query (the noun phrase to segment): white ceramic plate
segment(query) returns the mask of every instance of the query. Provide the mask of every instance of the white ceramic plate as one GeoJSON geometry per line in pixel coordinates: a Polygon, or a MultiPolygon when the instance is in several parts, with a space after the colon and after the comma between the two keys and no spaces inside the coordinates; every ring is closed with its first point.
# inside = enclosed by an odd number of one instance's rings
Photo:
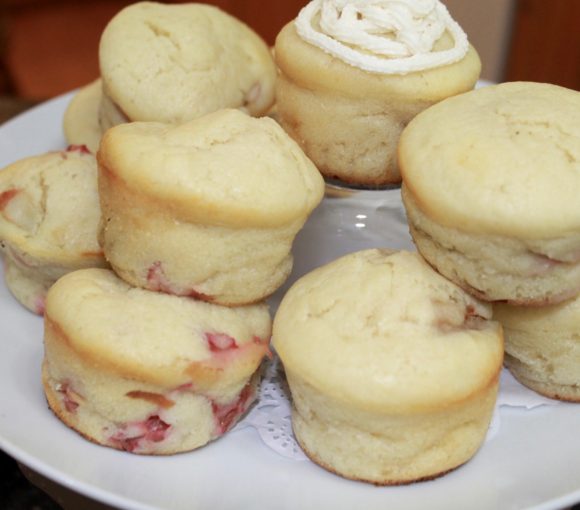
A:
{"type": "MultiPolygon", "coordinates": [[[[502,407],[500,431],[468,464],[438,480],[404,487],[381,488],[341,479],[310,463],[285,459],[266,447],[252,428],[235,431],[200,450],[171,457],[144,457],[116,451],[89,443],[60,423],[48,409],[42,393],[39,374],[42,355],[42,321],[17,304],[0,282],[0,448],[31,468],[67,487],[106,503],[126,509],[214,510],[283,509],[411,509],[548,509],[566,507],[580,500],[580,406],[566,404],[527,411],[502,407]]],[[[364,192],[347,199],[327,198],[308,223],[295,244],[296,264],[292,280],[304,272],[341,254],[367,247],[380,246],[411,248],[398,191],[364,192]]],[[[22,157],[64,147],[65,143],[61,133],[61,119],[70,94],[42,105],[0,127],[0,168],[22,157]]]]}

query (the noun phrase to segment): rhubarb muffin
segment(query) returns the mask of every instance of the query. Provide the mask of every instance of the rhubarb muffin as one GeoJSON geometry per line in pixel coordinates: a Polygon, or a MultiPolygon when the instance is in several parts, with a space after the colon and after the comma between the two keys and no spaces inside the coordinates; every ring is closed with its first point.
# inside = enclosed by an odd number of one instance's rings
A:
{"type": "Polygon", "coordinates": [[[319,465],[344,477],[382,485],[404,484],[438,477],[468,461],[482,444],[494,409],[503,355],[502,327],[491,319],[491,307],[479,301],[434,271],[417,253],[372,249],[347,255],[302,277],[286,294],[275,316],[272,341],[285,369],[293,399],[292,422],[296,438],[308,456],[319,465]]]}
{"type": "Polygon", "coordinates": [[[237,110],[221,110],[177,127],[158,123],[134,123],[115,126],[104,135],[98,155],[100,196],[103,218],[100,237],[106,257],[119,276],[134,286],[179,295],[184,295],[228,305],[237,305],[258,302],[275,291],[285,281],[292,267],[291,247],[295,236],[324,195],[324,183],[315,167],[275,121],[269,118],[256,119],[237,110]]]}
{"type": "Polygon", "coordinates": [[[396,151],[401,130],[416,114],[440,100],[472,89],[480,75],[481,65],[477,52],[468,42],[466,35],[438,0],[419,2],[376,1],[372,2],[347,2],[335,0],[314,0],[301,10],[296,20],[285,26],[276,39],[275,57],[280,73],[276,88],[277,117],[285,129],[299,143],[325,177],[353,184],[374,186],[400,182],[396,151]]]}
{"type": "Polygon", "coordinates": [[[68,143],[72,145],[84,145],[92,152],[96,154],[102,133],[99,123],[99,107],[101,100],[101,93],[102,87],[101,80],[98,79],[82,88],[75,93],[67,107],[63,120],[63,129],[65,137],[68,143]]]}
{"type": "Polygon", "coordinates": [[[482,88],[444,101],[417,116],[404,131],[398,150],[404,183],[403,196],[412,235],[419,251],[438,271],[476,296],[488,301],[504,301],[524,305],[542,305],[562,301],[580,293],[580,104],[580,92],[548,84],[516,82],[482,88]]]}
{"type": "Polygon", "coordinates": [[[559,304],[542,307],[530,307],[514,306],[502,303],[494,304],[494,318],[502,324],[505,332],[505,364],[512,374],[524,385],[539,393],[551,398],[580,403],[580,335],[580,296],[559,304]]]}
{"type": "Polygon", "coordinates": [[[240,108],[254,115],[266,114],[274,100],[275,66],[269,48],[259,36],[242,22],[213,6],[195,3],[170,5],[153,2],[138,2],[123,9],[108,23],[100,39],[99,58],[103,89],[100,111],[100,123],[103,131],[116,124],[129,121],[155,121],[179,124],[223,108],[240,108]]]}
{"type": "Polygon", "coordinates": [[[47,289],[60,277],[68,272],[87,267],[105,267],[106,263],[97,239],[100,211],[97,187],[97,167],[95,158],[85,146],[71,146],[65,150],[19,160],[0,171],[0,250],[3,254],[6,285],[18,301],[31,311],[42,315],[47,289]]]}
{"type": "Polygon", "coordinates": [[[45,352],[42,373],[43,386],[50,407],[64,423],[91,441],[114,448],[140,454],[171,454],[195,449],[224,434],[237,422],[255,399],[260,376],[259,367],[268,347],[271,325],[268,309],[264,304],[233,308],[223,307],[191,299],[157,293],[131,287],[107,269],[89,269],[71,273],[60,279],[50,290],[47,297],[44,340],[45,352]]]}

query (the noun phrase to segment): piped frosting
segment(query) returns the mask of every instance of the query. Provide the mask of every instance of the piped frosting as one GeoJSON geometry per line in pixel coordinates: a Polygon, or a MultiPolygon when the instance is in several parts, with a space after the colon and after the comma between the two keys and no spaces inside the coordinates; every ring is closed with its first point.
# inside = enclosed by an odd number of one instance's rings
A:
{"type": "Polygon", "coordinates": [[[371,72],[386,74],[405,74],[450,64],[462,59],[467,52],[469,46],[466,34],[439,0],[313,0],[301,10],[295,22],[297,31],[302,39],[352,66],[371,72]],[[451,48],[434,52],[434,45],[447,32],[454,42],[451,48]]]}

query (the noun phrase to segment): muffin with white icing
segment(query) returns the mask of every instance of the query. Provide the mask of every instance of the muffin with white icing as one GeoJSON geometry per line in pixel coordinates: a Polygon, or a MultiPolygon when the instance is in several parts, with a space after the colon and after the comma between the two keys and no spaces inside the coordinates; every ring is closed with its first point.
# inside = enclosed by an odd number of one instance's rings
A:
{"type": "Polygon", "coordinates": [[[158,123],[133,123],[116,126],[104,134],[98,155],[100,196],[103,215],[101,239],[106,257],[120,277],[133,285],[162,292],[193,297],[227,305],[237,305],[260,301],[275,291],[289,275],[293,261],[291,249],[294,238],[323,196],[324,184],[320,174],[294,141],[271,118],[256,119],[237,110],[221,110],[177,127],[158,123]]]}
{"type": "Polygon", "coordinates": [[[411,233],[419,251],[438,271],[471,293],[487,301],[506,301],[516,305],[539,305],[556,304],[580,293],[580,117],[580,92],[549,84],[513,82],[483,88],[443,101],[418,115],[403,132],[399,147],[399,160],[403,177],[402,193],[411,233]]]}
{"type": "Polygon", "coordinates": [[[186,298],[167,295],[130,287],[111,271],[102,269],[89,269],[71,273],[62,278],[51,288],[47,297],[44,340],[45,351],[42,373],[43,386],[50,407],[64,423],[90,440],[106,446],[139,454],[170,454],[195,449],[221,436],[231,429],[255,399],[261,361],[268,350],[271,322],[267,306],[263,304],[232,309],[186,298]]]}
{"type": "Polygon", "coordinates": [[[273,344],[284,366],[293,398],[292,425],[298,441],[310,458],[323,467],[345,477],[383,485],[403,484],[437,477],[467,462],[482,445],[494,408],[503,356],[502,326],[491,320],[491,307],[473,297],[437,273],[416,253],[385,250],[366,250],[347,255],[306,275],[296,282],[284,297],[274,319],[273,344]]]}
{"type": "Polygon", "coordinates": [[[99,58],[103,87],[100,109],[100,123],[103,131],[122,122],[139,121],[154,121],[179,124],[222,108],[239,108],[257,116],[267,112],[274,100],[275,65],[267,45],[257,34],[242,22],[213,6],[196,3],[170,5],[154,2],[139,2],[130,5],[116,14],[103,31],[100,41],[99,58]]]}
{"type": "Polygon", "coordinates": [[[87,267],[104,267],[106,263],[97,239],[100,211],[97,187],[97,169],[95,157],[85,146],[71,146],[67,149],[19,160],[0,171],[0,250],[3,254],[6,283],[8,288],[20,303],[33,312],[43,314],[46,291],[60,277],[68,272],[87,267]]]}
{"type": "Polygon", "coordinates": [[[481,64],[475,49],[468,43],[466,35],[438,0],[401,2],[397,1],[349,2],[334,0],[314,0],[302,10],[295,21],[283,28],[276,41],[275,56],[280,72],[276,93],[278,118],[284,128],[300,145],[325,176],[354,184],[375,185],[400,182],[396,153],[397,144],[402,129],[416,114],[444,98],[464,92],[473,88],[480,74],[481,64]]]}

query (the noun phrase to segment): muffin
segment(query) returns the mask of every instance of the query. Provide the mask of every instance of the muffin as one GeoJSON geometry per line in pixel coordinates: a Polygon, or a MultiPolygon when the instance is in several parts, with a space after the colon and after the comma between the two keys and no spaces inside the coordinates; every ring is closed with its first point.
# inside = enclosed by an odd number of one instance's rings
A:
{"type": "Polygon", "coordinates": [[[202,302],[133,288],[105,269],[89,269],[71,273],[60,279],[48,292],[45,319],[45,352],[42,373],[43,385],[50,408],[68,426],[95,443],[139,454],[170,454],[195,449],[226,433],[250,406],[256,395],[261,360],[268,349],[271,322],[266,304],[232,309],[202,302]]]}
{"type": "Polygon", "coordinates": [[[306,275],[293,285],[283,299],[274,319],[272,342],[284,366],[293,399],[292,422],[296,438],[308,456],[319,465],[344,477],[382,485],[404,484],[438,477],[468,461],[476,452],[484,439],[495,405],[503,354],[501,325],[491,320],[491,307],[479,301],[431,269],[417,253],[372,249],[347,255],[306,275]]]}
{"type": "Polygon", "coordinates": [[[100,123],[103,131],[116,124],[129,121],[155,121],[180,124],[222,108],[240,108],[254,115],[260,115],[268,111],[274,100],[275,66],[268,47],[260,37],[242,22],[213,6],[194,3],[171,5],[152,2],[138,2],[123,9],[109,22],[101,36],[99,50],[100,69],[103,82],[103,93],[100,108],[100,123]]]}
{"type": "Polygon", "coordinates": [[[316,169],[299,148],[271,118],[255,119],[237,110],[221,110],[177,127],[158,123],[134,123],[115,126],[104,135],[98,155],[99,169],[99,185],[103,218],[100,238],[106,257],[119,276],[134,286],[231,305],[258,302],[275,291],[286,279],[292,267],[291,247],[295,236],[323,196],[325,184],[316,169]]]}
{"type": "Polygon", "coordinates": [[[19,160],[0,171],[0,250],[3,254],[6,285],[18,301],[31,311],[42,315],[47,289],[60,277],[68,272],[87,267],[105,267],[106,263],[97,239],[97,233],[100,220],[100,210],[97,189],[97,170],[95,158],[85,146],[71,146],[65,150],[19,160]]]}
{"type": "Polygon", "coordinates": [[[275,57],[280,73],[276,88],[277,113],[282,126],[301,146],[325,177],[353,184],[374,186],[401,182],[395,151],[401,131],[416,114],[440,100],[472,89],[480,75],[481,65],[477,52],[468,42],[464,33],[439,1],[417,2],[413,6],[399,2],[345,2],[316,0],[308,4],[294,21],[285,26],[276,39],[275,57]]]}
{"type": "Polygon", "coordinates": [[[580,93],[550,84],[515,82],[483,88],[443,101],[417,116],[403,132],[399,148],[399,159],[404,182],[402,194],[413,238],[421,254],[441,273],[481,299],[523,305],[541,305],[558,303],[580,292],[580,121],[580,93]]]}
{"type": "Polygon", "coordinates": [[[501,303],[494,304],[494,318],[502,324],[505,334],[505,364],[512,374],[524,385],[541,394],[550,398],[580,403],[580,335],[580,296],[572,299],[556,305],[541,307],[531,307],[513,306],[501,303]]]}
{"type": "Polygon", "coordinates": [[[99,123],[99,107],[101,99],[102,84],[100,78],[82,88],[76,92],[68,105],[63,118],[63,129],[65,137],[68,143],[72,145],[85,145],[91,152],[96,154],[102,133],[99,123]]]}

